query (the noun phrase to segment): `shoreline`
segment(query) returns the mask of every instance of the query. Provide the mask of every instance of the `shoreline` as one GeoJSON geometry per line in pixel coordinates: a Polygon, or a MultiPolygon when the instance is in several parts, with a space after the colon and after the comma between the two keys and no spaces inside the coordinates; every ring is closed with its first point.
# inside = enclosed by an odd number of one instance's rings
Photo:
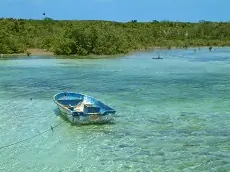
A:
{"type": "Polygon", "coordinates": [[[0,59],[2,58],[4,59],[16,57],[20,58],[21,57],[32,58],[30,57],[36,56],[45,57],[43,56],[49,57],[53,57],[59,59],[63,58],[66,59],[102,59],[117,58],[121,58],[119,57],[127,55],[125,54],[106,55],[96,55],[92,54],[84,56],[79,55],[75,54],[77,55],[56,55],[52,52],[48,51],[44,49],[32,48],[34,49],[28,49],[23,53],[4,54],[0,54],[0,59]],[[28,53],[30,54],[28,57],[28,53]]]}
{"type": "Polygon", "coordinates": [[[27,51],[23,53],[5,54],[0,54],[0,58],[5,59],[12,57],[19,57],[17,58],[23,57],[27,57],[29,58],[35,56],[39,56],[54,57],[58,59],[64,58],[65,59],[105,59],[116,58],[120,58],[123,56],[127,56],[135,53],[147,51],[167,50],[174,50],[178,49],[179,50],[184,49],[184,50],[193,48],[197,49],[202,48],[206,48],[210,47],[215,48],[226,47],[230,47],[228,46],[218,46],[214,45],[216,46],[188,46],[187,48],[179,47],[155,47],[145,48],[134,50],[131,51],[125,54],[106,55],[98,55],[92,54],[84,56],[78,55],[56,55],[52,52],[48,51],[44,49],[32,48],[34,49],[27,49],[27,51]],[[28,54],[28,53],[30,53],[29,57],[28,54]]]}

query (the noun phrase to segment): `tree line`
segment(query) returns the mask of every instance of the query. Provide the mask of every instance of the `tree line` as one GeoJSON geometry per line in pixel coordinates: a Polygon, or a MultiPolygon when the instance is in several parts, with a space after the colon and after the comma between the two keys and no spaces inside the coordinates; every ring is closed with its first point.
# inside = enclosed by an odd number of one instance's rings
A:
{"type": "Polygon", "coordinates": [[[183,22],[157,21],[155,20],[151,22],[138,22],[134,20],[125,23],[121,22],[103,21],[64,21],[54,20],[50,18],[45,18],[42,20],[31,20],[7,18],[0,18],[0,53],[5,54],[21,53],[24,52],[29,48],[34,48],[45,49],[59,55],[71,55],[75,54],[80,55],[88,55],[92,54],[99,55],[110,55],[127,53],[134,50],[146,49],[153,47],[172,47],[185,48],[191,46],[230,46],[230,23],[226,22],[217,22],[201,21],[197,23],[183,22]]]}

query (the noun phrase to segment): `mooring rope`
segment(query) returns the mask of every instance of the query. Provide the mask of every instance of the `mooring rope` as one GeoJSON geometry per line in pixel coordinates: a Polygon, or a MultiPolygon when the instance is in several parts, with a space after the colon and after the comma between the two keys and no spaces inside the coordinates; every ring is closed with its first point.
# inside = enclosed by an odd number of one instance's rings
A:
{"type": "Polygon", "coordinates": [[[33,136],[26,139],[20,140],[14,143],[13,143],[3,146],[0,147],[0,150],[11,146],[19,144],[26,141],[30,140],[43,134],[51,130],[53,131],[53,129],[57,127],[63,123],[66,121],[64,121],[54,126],[51,126],[51,128],[38,134],[33,136]]]}

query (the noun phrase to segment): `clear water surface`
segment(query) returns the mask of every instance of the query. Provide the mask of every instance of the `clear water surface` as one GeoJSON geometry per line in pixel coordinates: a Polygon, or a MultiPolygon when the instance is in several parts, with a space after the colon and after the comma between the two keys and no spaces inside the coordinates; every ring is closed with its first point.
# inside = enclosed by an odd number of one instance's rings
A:
{"type": "Polygon", "coordinates": [[[54,129],[30,140],[0,150],[0,171],[7,172],[47,172],[114,171],[119,172],[128,171],[132,172],[163,171],[195,171],[224,172],[230,170],[230,48],[217,48],[211,53],[206,47],[195,52],[191,49],[185,50],[162,50],[136,53],[128,56],[116,59],[84,60],[73,60],[38,57],[26,58],[17,58],[9,60],[0,60],[0,146],[4,146],[36,135],[64,121],[56,112],[56,106],[53,102],[53,95],[62,91],[70,91],[84,93],[95,97],[109,105],[117,111],[115,124],[93,125],[77,127],[65,122],[54,129]],[[152,57],[157,57],[158,52],[164,60],[153,60],[152,57]]]}

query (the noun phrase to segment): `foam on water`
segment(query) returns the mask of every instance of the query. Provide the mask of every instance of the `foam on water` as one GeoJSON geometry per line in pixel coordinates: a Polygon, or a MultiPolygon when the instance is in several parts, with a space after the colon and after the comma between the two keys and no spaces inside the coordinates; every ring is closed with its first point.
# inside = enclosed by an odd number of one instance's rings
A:
{"type": "Polygon", "coordinates": [[[228,171],[230,167],[230,103],[229,99],[230,83],[230,63],[229,48],[218,48],[209,53],[207,48],[194,53],[192,49],[137,53],[121,59],[81,60],[46,59],[42,58],[28,59],[0,60],[0,147],[38,134],[63,121],[56,112],[56,105],[52,102],[53,95],[61,91],[70,91],[84,93],[99,99],[112,107],[117,111],[115,124],[85,126],[79,127],[72,126],[68,123],[63,123],[52,131],[17,145],[0,150],[0,171],[16,172],[21,171],[27,172],[80,171],[197,171],[228,171]],[[159,52],[163,60],[153,60],[152,57],[156,57],[159,52]]]}

